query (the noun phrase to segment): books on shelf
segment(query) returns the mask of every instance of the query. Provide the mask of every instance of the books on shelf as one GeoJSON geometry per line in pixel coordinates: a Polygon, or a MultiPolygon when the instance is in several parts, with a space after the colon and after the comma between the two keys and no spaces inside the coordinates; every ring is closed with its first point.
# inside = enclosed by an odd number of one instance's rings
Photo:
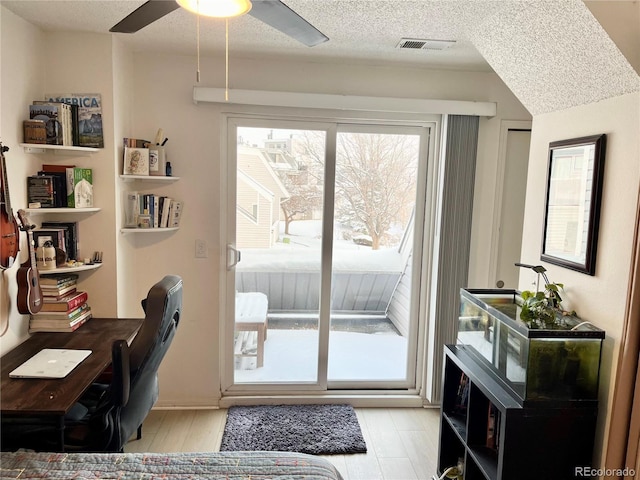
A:
{"type": "Polygon", "coordinates": [[[41,120],[45,123],[46,142],[47,144],[58,145],[64,145],[64,108],[56,104],[47,104],[45,101],[44,104],[39,104],[38,101],[34,101],[32,105],[29,106],[29,118],[32,120],[41,120]]]}
{"type": "Polygon", "coordinates": [[[72,118],[71,107],[63,102],[55,101],[41,101],[37,100],[33,102],[33,106],[46,106],[57,110],[57,118],[61,124],[61,128],[59,131],[59,139],[62,143],[55,143],[58,145],[71,146],[73,145],[72,134],[72,118]]]}
{"type": "Polygon", "coordinates": [[[152,142],[148,140],[132,138],[124,137],[123,140],[123,147],[144,148],[148,148],[148,147],[151,143],[152,142]]]}
{"type": "Polygon", "coordinates": [[[455,403],[454,407],[456,413],[462,414],[466,416],[467,407],[469,394],[469,379],[467,375],[462,372],[460,378],[457,389],[455,403]]]}
{"type": "Polygon", "coordinates": [[[55,208],[54,184],[54,180],[52,176],[40,175],[27,176],[27,197],[28,205],[32,208],[55,208]]]}
{"type": "Polygon", "coordinates": [[[74,166],[69,166],[47,165],[46,163],[38,173],[39,176],[44,176],[53,177],[54,183],[54,201],[55,207],[62,208],[67,207],[67,186],[66,169],[74,166]]]}
{"type": "Polygon", "coordinates": [[[171,204],[174,201],[169,197],[160,197],[160,227],[165,229],[168,225],[169,215],[171,204]]]}
{"type": "Polygon", "coordinates": [[[79,230],[76,222],[50,221],[43,221],[41,224],[41,229],[55,229],[63,231],[64,241],[64,249],[67,255],[67,260],[77,260],[77,256],[79,249],[79,230]]]}
{"type": "Polygon", "coordinates": [[[173,201],[170,208],[169,215],[169,220],[168,227],[178,227],[181,219],[183,207],[183,201],[173,201]]]}
{"type": "Polygon", "coordinates": [[[58,300],[62,299],[68,295],[73,293],[77,291],[76,285],[71,285],[58,289],[42,289],[43,300],[58,300]]]}
{"type": "Polygon", "coordinates": [[[170,197],[153,194],[141,194],[137,192],[127,192],[125,202],[125,223],[127,227],[150,228],[159,228],[178,227],[182,211],[183,202],[170,197]],[[148,227],[138,220],[143,217],[148,221],[148,227]]]}
{"type": "Polygon", "coordinates": [[[76,279],[73,279],[66,282],[56,285],[52,285],[46,284],[41,286],[42,293],[44,298],[50,298],[59,299],[68,294],[72,293],[76,291],[77,283],[76,279]]]}
{"type": "Polygon", "coordinates": [[[46,101],[51,102],[59,102],[70,106],[71,131],[72,145],[87,147],[103,148],[104,144],[102,118],[101,94],[83,94],[66,93],[62,94],[45,94],[46,101]]]}
{"type": "Polygon", "coordinates": [[[68,312],[50,313],[40,313],[31,315],[29,325],[29,333],[42,332],[69,332],[77,330],[78,328],[92,318],[92,312],[90,306],[85,303],[68,312]]]}
{"type": "Polygon", "coordinates": [[[81,305],[87,301],[89,295],[84,291],[77,291],[77,290],[58,299],[43,297],[43,304],[41,312],[68,312],[81,305]]]}
{"type": "Polygon", "coordinates": [[[489,402],[487,411],[486,434],[486,440],[485,447],[498,453],[500,449],[500,445],[501,439],[500,435],[501,421],[501,413],[495,405],[489,402]]]}
{"type": "Polygon", "coordinates": [[[92,168],[71,167],[66,169],[67,187],[67,207],[74,208],[84,208],[93,207],[93,187],[92,168]]]}
{"type": "Polygon", "coordinates": [[[57,287],[72,281],[77,281],[80,275],[73,273],[61,273],[57,274],[54,274],[41,277],[39,281],[41,287],[50,286],[55,286],[57,287]]]}

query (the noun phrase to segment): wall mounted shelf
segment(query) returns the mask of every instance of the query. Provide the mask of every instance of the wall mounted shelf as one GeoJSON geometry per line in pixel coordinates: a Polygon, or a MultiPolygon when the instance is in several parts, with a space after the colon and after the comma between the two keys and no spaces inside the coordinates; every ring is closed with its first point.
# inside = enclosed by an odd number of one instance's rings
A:
{"type": "Polygon", "coordinates": [[[37,270],[40,276],[46,275],[50,275],[64,273],[78,272],[99,269],[102,265],[102,263],[95,263],[93,264],[85,264],[80,266],[74,267],[58,267],[52,270],[37,270]]]}
{"type": "Polygon", "coordinates": [[[69,146],[60,145],[38,144],[31,144],[21,143],[20,146],[23,147],[25,153],[36,154],[45,154],[50,153],[72,155],[84,155],[98,152],[102,149],[89,147],[69,146]]]}
{"type": "Polygon", "coordinates": [[[180,179],[180,177],[166,176],[137,175],[120,175],[120,178],[125,182],[141,181],[154,182],[164,182],[168,183],[176,181],[180,179]]]}
{"type": "Polygon", "coordinates": [[[120,231],[122,234],[137,233],[144,234],[148,234],[166,232],[175,231],[179,229],[179,227],[171,227],[169,228],[121,228],[120,231]]]}
{"type": "Polygon", "coordinates": [[[60,213],[67,214],[78,214],[98,212],[102,209],[98,207],[90,207],[88,208],[28,208],[24,210],[28,213],[45,215],[46,214],[56,214],[60,213]]]}

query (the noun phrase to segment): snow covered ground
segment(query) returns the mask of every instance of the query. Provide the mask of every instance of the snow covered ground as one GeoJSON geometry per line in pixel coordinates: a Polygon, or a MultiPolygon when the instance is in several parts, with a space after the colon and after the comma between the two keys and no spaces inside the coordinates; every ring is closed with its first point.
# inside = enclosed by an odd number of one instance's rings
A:
{"type": "MultiPolygon", "coordinates": [[[[332,331],[330,335],[328,373],[328,380],[404,380],[406,375],[407,339],[394,333],[374,334],[332,331]]],[[[307,382],[316,380],[318,345],[318,330],[290,330],[270,329],[265,343],[264,366],[260,368],[255,368],[255,357],[236,358],[235,383],[272,382],[307,382]]]]}
{"type": "MultiPolygon", "coordinates": [[[[406,376],[407,339],[394,333],[363,333],[332,331],[330,335],[328,375],[329,380],[404,380],[406,376]]],[[[264,366],[257,369],[255,357],[236,357],[235,383],[286,382],[316,382],[318,346],[318,330],[288,329],[269,329],[264,346],[264,366]]],[[[236,270],[272,272],[305,271],[316,272],[320,270],[321,235],[321,220],[294,221],[290,226],[290,234],[281,233],[279,242],[269,249],[242,249],[242,256],[236,270]]],[[[375,273],[402,272],[405,260],[398,251],[398,247],[383,247],[378,250],[343,239],[341,231],[335,231],[332,267],[334,272],[362,272],[375,273]]],[[[255,335],[255,331],[244,334],[255,335]]]]}
{"type": "MultiPolygon", "coordinates": [[[[320,267],[321,237],[321,221],[317,220],[293,221],[290,226],[290,235],[285,235],[282,231],[280,238],[287,238],[289,243],[279,242],[269,249],[242,249],[242,257],[237,266],[237,270],[264,271],[288,271],[292,270],[319,271],[320,267]]],[[[349,240],[344,240],[339,232],[334,232],[333,271],[358,271],[377,272],[402,271],[403,266],[403,259],[397,247],[383,247],[378,250],[373,250],[368,246],[358,245],[349,240]]]]}

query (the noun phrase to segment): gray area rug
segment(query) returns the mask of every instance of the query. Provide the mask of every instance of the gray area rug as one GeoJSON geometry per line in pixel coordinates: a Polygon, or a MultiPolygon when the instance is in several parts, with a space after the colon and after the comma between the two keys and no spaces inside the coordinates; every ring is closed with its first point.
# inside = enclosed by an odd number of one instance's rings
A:
{"type": "Polygon", "coordinates": [[[366,445],[354,410],[351,405],[277,405],[273,406],[230,406],[222,440],[220,451],[287,451],[320,455],[327,454],[366,453],[366,445]]]}

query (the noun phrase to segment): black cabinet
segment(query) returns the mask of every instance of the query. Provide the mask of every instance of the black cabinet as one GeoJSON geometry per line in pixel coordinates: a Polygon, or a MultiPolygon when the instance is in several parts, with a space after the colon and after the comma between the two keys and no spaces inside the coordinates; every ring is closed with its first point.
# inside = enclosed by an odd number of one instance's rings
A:
{"type": "Polygon", "coordinates": [[[464,480],[564,480],[583,477],[575,474],[577,467],[591,467],[597,416],[597,400],[523,401],[496,378],[495,374],[482,364],[461,345],[447,345],[445,349],[438,464],[439,476],[446,468],[464,462],[464,480]]]}

